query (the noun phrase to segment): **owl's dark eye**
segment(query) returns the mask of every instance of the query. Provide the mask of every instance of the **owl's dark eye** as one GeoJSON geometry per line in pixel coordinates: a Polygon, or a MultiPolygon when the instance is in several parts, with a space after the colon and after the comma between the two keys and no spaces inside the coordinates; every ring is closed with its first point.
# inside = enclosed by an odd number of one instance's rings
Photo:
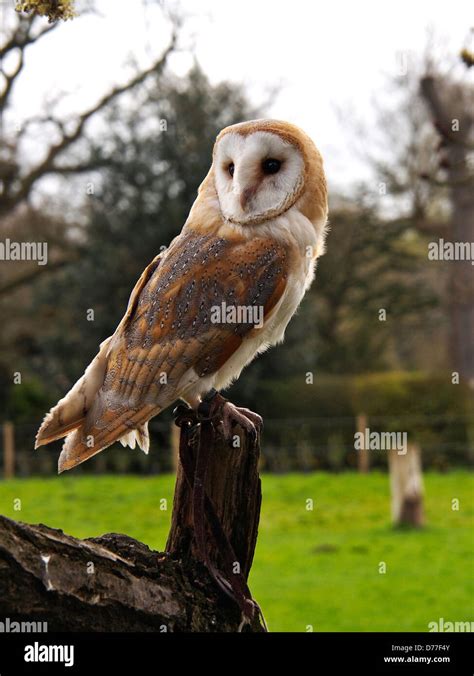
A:
{"type": "Polygon", "coordinates": [[[228,172],[231,177],[233,177],[235,168],[234,163],[230,163],[227,168],[228,172]]]}
{"type": "Polygon", "coordinates": [[[280,170],[281,166],[281,161],[273,158],[268,158],[262,162],[262,168],[263,172],[267,175],[276,174],[280,170]]]}

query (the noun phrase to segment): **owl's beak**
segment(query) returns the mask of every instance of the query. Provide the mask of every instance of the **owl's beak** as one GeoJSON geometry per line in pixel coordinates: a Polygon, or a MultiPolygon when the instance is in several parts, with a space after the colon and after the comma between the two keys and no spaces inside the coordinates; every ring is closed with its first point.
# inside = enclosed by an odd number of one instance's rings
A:
{"type": "Polygon", "coordinates": [[[256,192],[257,188],[256,186],[250,186],[245,188],[241,191],[239,200],[242,210],[246,211],[248,204],[254,196],[256,192]]]}

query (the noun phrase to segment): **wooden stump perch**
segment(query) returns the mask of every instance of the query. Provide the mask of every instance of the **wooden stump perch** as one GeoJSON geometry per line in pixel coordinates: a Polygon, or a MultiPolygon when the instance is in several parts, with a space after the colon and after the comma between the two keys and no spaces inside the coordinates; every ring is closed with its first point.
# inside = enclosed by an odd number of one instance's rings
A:
{"type": "MultiPolygon", "coordinates": [[[[21,616],[46,621],[50,631],[202,631],[207,632],[238,631],[242,617],[238,605],[221,591],[202,562],[198,560],[192,520],[192,494],[179,465],[177,477],[171,527],[165,553],[153,552],[145,545],[127,536],[113,533],[90,539],[80,540],[43,525],[34,526],[16,522],[0,515],[0,615],[12,618],[21,616]]],[[[231,448],[219,435],[215,435],[205,484],[207,494],[236,555],[236,566],[246,580],[251,566],[256,542],[261,498],[260,480],[258,474],[259,445],[251,443],[240,429],[241,448],[231,448]]],[[[209,559],[217,568],[221,568],[220,552],[209,537],[209,559]]],[[[245,631],[264,631],[258,615],[244,627],[245,631]]]]}
{"type": "MultiPolygon", "coordinates": [[[[214,506],[219,519],[236,555],[236,562],[246,580],[250,571],[256,544],[261,502],[261,485],[258,473],[259,449],[251,443],[241,431],[241,448],[230,448],[223,438],[218,437],[212,451],[212,458],[206,475],[205,490],[214,506]]],[[[199,556],[193,534],[192,493],[186,481],[181,463],[177,473],[171,528],[166,547],[166,551],[185,561],[199,556]]],[[[208,537],[208,550],[210,559],[218,568],[222,568],[221,554],[212,538],[208,537]]]]}

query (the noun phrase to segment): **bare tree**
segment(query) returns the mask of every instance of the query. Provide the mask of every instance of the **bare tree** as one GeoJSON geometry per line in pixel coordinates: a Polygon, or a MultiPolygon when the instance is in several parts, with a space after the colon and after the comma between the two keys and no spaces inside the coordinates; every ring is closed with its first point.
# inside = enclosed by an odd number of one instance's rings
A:
{"type": "MultiPolygon", "coordinates": [[[[423,77],[420,84],[422,95],[427,104],[435,128],[440,138],[438,157],[438,170],[444,174],[440,179],[436,176],[427,176],[427,180],[440,182],[448,187],[451,210],[450,224],[446,231],[449,239],[454,242],[469,244],[474,242],[474,166],[472,161],[474,150],[474,88],[463,83],[452,81],[445,77],[428,74],[423,77]]],[[[451,324],[451,352],[454,358],[453,365],[463,378],[474,383],[474,273],[471,260],[456,260],[451,263],[449,281],[449,308],[451,324]]]]}
{"type": "MultiPolygon", "coordinates": [[[[169,16],[170,36],[168,43],[147,69],[139,70],[126,82],[112,88],[91,106],[75,114],[72,118],[65,119],[53,113],[31,115],[16,128],[7,130],[4,121],[6,111],[12,107],[15,86],[27,71],[28,55],[34,45],[47,39],[52,32],[60,29],[61,23],[48,23],[34,11],[26,16],[15,15],[12,7],[4,28],[0,51],[0,215],[3,230],[11,229],[11,224],[17,217],[19,207],[28,208],[30,198],[40,180],[49,175],[72,175],[101,168],[105,160],[96,156],[92,159],[84,152],[80,158],[71,156],[71,150],[84,138],[87,124],[118,99],[123,94],[136,89],[150,78],[158,76],[163,72],[171,53],[176,49],[180,22],[176,16],[169,16]],[[23,160],[22,145],[33,131],[42,138],[54,138],[43,151],[43,155],[29,167],[23,160]]],[[[0,285],[0,294],[8,294],[22,286],[32,283],[39,274],[56,270],[69,262],[74,256],[73,248],[65,246],[62,257],[51,264],[33,270],[28,266],[22,266],[19,274],[12,278],[4,279],[0,285]]]]}
{"type": "MultiPolygon", "coordinates": [[[[435,44],[430,40],[424,57],[407,62],[404,70],[391,78],[383,106],[374,103],[378,122],[375,131],[365,129],[362,157],[374,170],[379,190],[378,207],[389,205],[388,213],[407,229],[423,238],[428,237],[470,246],[474,239],[474,87],[467,75],[470,64],[467,50],[462,51],[460,59],[451,55],[440,58],[435,44]]],[[[443,267],[435,288],[442,288],[440,297],[447,319],[446,350],[451,366],[465,381],[474,382],[474,277],[471,260],[456,260],[443,267]]]]}
{"type": "MultiPolygon", "coordinates": [[[[86,171],[97,167],[82,161],[70,163],[61,162],[69,149],[82,137],[86,124],[96,115],[123,94],[145,82],[149,76],[162,72],[172,51],[176,48],[178,25],[176,20],[172,28],[170,41],[162,52],[147,69],[140,71],[124,84],[114,87],[100,98],[95,104],[76,115],[74,120],[68,122],[53,115],[32,117],[18,130],[13,138],[6,139],[2,136],[6,157],[1,157],[0,176],[1,180],[0,195],[0,217],[10,213],[28,198],[37,182],[48,174],[68,174],[86,171]],[[22,172],[16,155],[19,144],[29,127],[32,123],[54,125],[59,135],[59,140],[48,147],[43,157],[33,166],[22,172]]],[[[0,72],[3,77],[3,87],[0,93],[0,110],[2,114],[10,103],[13,88],[24,69],[26,53],[30,46],[43,39],[58,27],[57,23],[49,24],[37,31],[38,22],[42,20],[35,14],[25,17],[21,17],[0,49],[0,72]],[[17,65],[10,73],[3,67],[4,58],[12,52],[17,52],[17,65]]]]}

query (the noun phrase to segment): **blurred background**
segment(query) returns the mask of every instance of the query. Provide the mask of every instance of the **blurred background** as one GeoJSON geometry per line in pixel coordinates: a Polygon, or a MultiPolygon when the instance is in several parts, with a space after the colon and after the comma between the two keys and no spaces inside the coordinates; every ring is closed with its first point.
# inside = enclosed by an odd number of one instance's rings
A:
{"type": "Polygon", "coordinates": [[[313,138],[324,156],[330,191],[330,228],[326,254],[319,261],[316,280],[288,329],[285,343],[258,358],[227,393],[231,399],[265,416],[262,446],[263,502],[259,542],[250,582],[273,630],[294,631],[427,631],[429,621],[473,621],[473,483],[469,471],[474,455],[474,21],[468,1],[451,6],[426,0],[382,8],[379,3],[337,0],[324,8],[305,2],[231,2],[76,1],[76,18],[52,23],[33,12],[18,14],[13,0],[0,0],[0,254],[0,473],[0,511],[13,518],[55,526],[81,537],[119,530],[161,549],[169,526],[176,452],[170,412],[151,422],[151,455],[116,445],[65,476],[55,477],[60,443],[33,453],[34,436],[44,414],[70,388],[122,317],[132,287],[146,265],[180,231],[209,166],[214,138],[222,127],[247,119],[273,116],[301,125],[313,138]],[[368,432],[407,434],[408,453],[362,447],[354,441],[368,432]],[[33,260],[8,260],[8,242],[48,243],[47,265],[33,260]],[[462,255],[449,256],[449,243],[463,243],[462,255]],[[168,500],[168,510],[159,509],[162,497],[168,500]]]}

